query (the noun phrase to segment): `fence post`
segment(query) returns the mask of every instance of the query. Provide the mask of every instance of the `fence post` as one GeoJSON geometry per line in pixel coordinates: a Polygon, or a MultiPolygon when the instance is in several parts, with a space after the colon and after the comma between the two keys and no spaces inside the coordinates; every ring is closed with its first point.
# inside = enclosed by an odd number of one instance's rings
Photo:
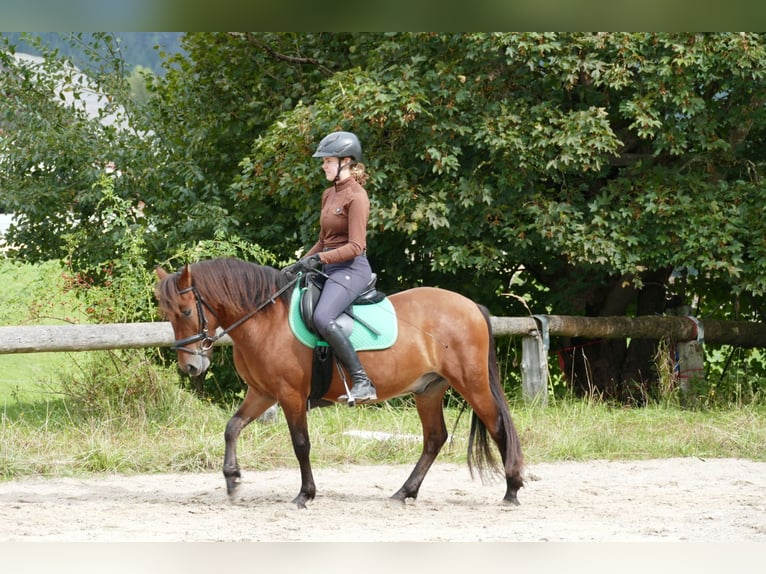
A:
{"type": "Polygon", "coordinates": [[[705,378],[704,369],[704,329],[702,323],[696,318],[691,315],[691,306],[682,306],[674,310],[677,315],[685,317],[695,324],[696,340],[681,341],[676,344],[677,362],[676,370],[683,399],[694,401],[695,395],[694,382],[704,382],[705,378]]]}
{"type": "Polygon", "coordinates": [[[680,382],[681,392],[688,396],[694,389],[692,383],[696,381],[701,382],[705,380],[704,367],[704,351],[702,342],[696,341],[686,341],[678,343],[677,347],[678,353],[678,375],[680,382]]]}
{"type": "Polygon", "coordinates": [[[529,403],[541,406],[547,406],[548,390],[548,368],[547,355],[549,344],[547,317],[536,315],[536,319],[541,328],[530,333],[522,338],[522,359],[521,363],[522,385],[522,394],[525,401],[529,403]]]}

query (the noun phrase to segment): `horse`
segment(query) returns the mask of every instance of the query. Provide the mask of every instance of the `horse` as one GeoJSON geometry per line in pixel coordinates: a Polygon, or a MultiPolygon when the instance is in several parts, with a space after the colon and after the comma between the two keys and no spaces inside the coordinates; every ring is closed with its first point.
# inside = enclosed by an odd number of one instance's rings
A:
{"type": "MultiPolygon", "coordinates": [[[[157,266],[155,292],[160,312],[172,325],[179,369],[192,377],[208,370],[214,342],[225,332],[232,339],[234,366],[248,387],[240,407],[226,424],[223,469],[228,495],[233,497],[242,479],[237,456],[237,441],[242,429],[278,402],[283,412],[300,470],[301,488],[292,502],[302,509],[317,496],[311,465],[307,415],[312,373],[313,350],[298,341],[287,323],[294,279],[275,268],[228,257],[197,261],[171,273],[157,266]]],[[[491,472],[505,475],[506,489],[501,503],[518,506],[517,492],[523,485],[522,473],[524,464],[519,438],[513,423],[500,378],[489,313],[487,308],[456,292],[434,287],[418,287],[387,295],[395,311],[398,333],[395,341],[387,349],[358,352],[361,361],[377,389],[377,402],[413,393],[423,432],[422,453],[407,479],[390,498],[403,502],[416,499],[426,474],[448,438],[443,411],[443,398],[450,385],[472,408],[467,462],[471,478],[477,468],[483,482],[491,472]],[[497,461],[489,436],[500,453],[501,465],[497,461]]],[[[333,405],[346,390],[342,373],[335,369],[324,399],[333,405]]]]}

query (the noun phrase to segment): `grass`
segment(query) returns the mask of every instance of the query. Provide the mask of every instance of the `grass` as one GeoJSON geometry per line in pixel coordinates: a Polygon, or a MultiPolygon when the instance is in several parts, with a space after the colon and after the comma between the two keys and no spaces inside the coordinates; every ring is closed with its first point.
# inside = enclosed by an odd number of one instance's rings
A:
{"type": "Polygon", "coordinates": [[[759,444],[766,438],[766,407],[758,406],[700,411],[683,410],[679,407],[652,405],[642,408],[626,408],[580,400],[565,400],[545,409],[519,409],[515,415],[522,443],[526,448],[529,458],[542,461],[603,459],[639,459],[695,456],[715,458],[738,457],[756,460],[766,460],[766,453],[759,444]]]}
{"type": "MultiPolygon", "coordinates": [[[[235,407],[225,409],[196,398],[177,387],[169,371],[159,400],[140,408],[110,406],[100,413],[84,413],[66,399],[7,404],[0,412],[0,477],[11,478],[32,475],[57,476],[77,476],[103,472],[136,473],[221,471],[224,445],[223,430],[235,407]]],[[[735,458],[766,460],[762,445],[766,442],[766,406],[706,411],[686,411],[669,406],[628,409],[581,400],[564,400],[545,408],[512,404],[512,414],[528,463],[569,460],[666,458],[670,457],[735,458]]],[[[332,406],[308,412],[314,467],[354,464],[414,464],[421,451],[420,424],[415,407],[406,402],[398,407],[384,405],[355,408],[332,406]]],[[[242,432],[238,447],[242,469],[297,468],[284,416],[271,424],[253,423],[242,432]]],[[[448,408],[444,414],[452,437],[438,458],[442,462],[465,463],[469,420],[468,412],[459,418],[458,408],[448,408]]]]}
{"type": "MultiPolygon", "coordinates": [[[[238,405],[222,408],[180,389],[174,365],[159,367],[146,361],[139,350],[117,355],[113,352],[0,355],[0,480],[29,476],[79,476],[97,473],[219,472],[222,466],[225,424],[238,405]]],[[[695,456],[705,458],[734,457],[766,461],[766,405],[758,404],[701,410],[685,410],[670,403],[639,408],[624,408],[593,399],[560,399],[541,409],[512,398],[511,411],[528,463],[569,460],[662,458],[695,456]]],[[[355,464],[415,464],[421,448],[419,417],[411,399],[395,403],[354,408],[336,405],[308,412],[313,462],[315,467],[355,464]]],[[[65,320],[77,303],[49,286],[60,272],[55,266],[36,267],[0,262],[0,324],[10,325],[65,320]]],[[[253,423],[243,431],[237,447],[243,470],[297,468],[286,423],[281,415],[273,424],[253,423]]],[[[456,405],[445,409],[445,418],[451,438],[438,457],[439,462],[465,463],[470,411],[461,416],[456,405]]]]}
{"type": "MultiPolygon", "coordinates": [[[[74,296],[59,289],[62,267],[56,261],[37,265],[18,263],[0,258],[0,326],[71,323],[83,319],[83,314],[76,311],[78,303],[74,296]]],[[[26,400],[42,399],[40,384],[50,382],[73,366],[72,356],[65,353],[35,353],[31,354],[0,354],[0,405],[11,398],[26,400]]]]}

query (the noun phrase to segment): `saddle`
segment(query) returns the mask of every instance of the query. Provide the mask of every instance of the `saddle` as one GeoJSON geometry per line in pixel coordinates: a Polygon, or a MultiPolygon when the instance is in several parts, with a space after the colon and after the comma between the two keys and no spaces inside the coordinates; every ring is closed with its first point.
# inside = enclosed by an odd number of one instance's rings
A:
{"type": "MultiPolygon", "coordinates": [[[[314,310],[322,291],[326,277],[316,272],[309,272],[302,277],[299,285],[301,289],[300,306],[301,319],[308,330],[313,334],[318,335],[313,319],[314,310]]],[[[385,299],[385,294],[376,290],[377,275],[372,273],[371,279],[363,291],[344,312],[341,316],[336,319],[336,323],[343,329],[347,336],[351,336],[354,328],[354,319],[360,319],[354,315],[353,307],[357,305],[369,305],[381,302],[385,299]]],[[[364,325],[371,330],[378,335],[380,333],[369,324],[364,325]]]]}
{"type": "MultiPolygon", "coordinates": [[[[333,404],[322,398],[328,390],[332,376],[334,359],[331,349],[318,333],[313,321],[313,314],[326,278],[318,272],[310,272],[303,275],[295,287],[291,299],[288,318],[290,327],[295,337],[303,344],[313,349],[312,382],[307,407],[309,409],[333,404]]],[[[398,329],[395,309],[385,294],[376,289],[376,277],[374,273],[366,288],[336,320],[347,335],[356,350],[377,350],[389,348],[397,339],[398,329]]]]}

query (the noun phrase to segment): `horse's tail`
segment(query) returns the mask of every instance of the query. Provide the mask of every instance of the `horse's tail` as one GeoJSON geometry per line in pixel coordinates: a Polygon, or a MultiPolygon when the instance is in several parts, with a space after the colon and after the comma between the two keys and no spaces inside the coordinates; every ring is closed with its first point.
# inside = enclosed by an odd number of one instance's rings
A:
{"type": "Polygon", "coordinates": [[[472,413],[470,432],[468,442],[468,465],[472,477],[474,472],[474,467],[478,469],[480,476],[484,479],[488,470],[503,472],[508,476],[521,475],[523,464],[523,458],[520,442],[514,425],[512,421],[508,405],[501,382],[489,311],[485,306],[477,304],[487,324],[489,340],[488,365],[490,390],[499,414],[498,446],[501,452],[504,468],[501,469],[494,456],[487,427],[476,414],[472,413]]]}

